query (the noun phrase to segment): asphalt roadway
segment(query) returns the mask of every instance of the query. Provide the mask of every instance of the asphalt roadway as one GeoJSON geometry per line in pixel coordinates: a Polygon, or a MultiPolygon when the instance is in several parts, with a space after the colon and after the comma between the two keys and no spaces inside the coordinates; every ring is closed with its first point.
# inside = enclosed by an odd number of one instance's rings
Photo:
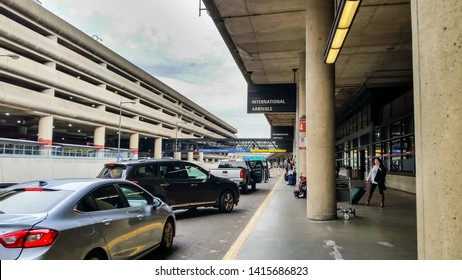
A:
{"type": "Polygon", "coordinates": [[[173,247],[170,252],[164,253],[157,250],[146,256],[142,259],[149,260],[222,260],[235,242],[266,198],[275,186],[281,176],[274,176],[266,183],[257,184],[257,189],[254,191],[250,190],[246,193],[241,193],[240,202],[231,213],[221,213],[215,208],[199,208],[195,210],[176,210],[177,224],[177,234],[175,238],[173,247]]]}

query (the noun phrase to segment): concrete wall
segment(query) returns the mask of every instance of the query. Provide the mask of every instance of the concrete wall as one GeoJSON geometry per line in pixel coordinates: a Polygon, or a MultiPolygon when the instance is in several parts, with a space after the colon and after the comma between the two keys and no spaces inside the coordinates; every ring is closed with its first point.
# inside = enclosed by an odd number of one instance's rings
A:
{"type": "MultiPolygon", "coordinates": [[[[35,158],[31,157],[25,158],[2,158],[0,160],[0,184],[15,183],[36,180],[46,180],[62,178],[92,178],[96,177],[103,167],[105,163],[114,162],[114,159],[70,158],[43,158],[39,157],[35,158]]],[[[202,167],[207,170],[213,168],[217,168],[219,162],[211,163],[192,161],[194,163],[202,167]]]]}
{"type": "Polygon", "coordinates": [[[111,159],[84,159],[78,158],[74,159],[42,158],[0,158],[0,183],[15,183],[36,180],[46,180],[62,178],[95,178],[106,163],[115,161],[111,159]]]}
{"type": "Polygon", "coordinates": [[[411,193],[416,194],[416,177],[410,176],[401,176],[388,174],[386,177],[387,184],[387,188],[388,186],[391,188],[411,193]]]}

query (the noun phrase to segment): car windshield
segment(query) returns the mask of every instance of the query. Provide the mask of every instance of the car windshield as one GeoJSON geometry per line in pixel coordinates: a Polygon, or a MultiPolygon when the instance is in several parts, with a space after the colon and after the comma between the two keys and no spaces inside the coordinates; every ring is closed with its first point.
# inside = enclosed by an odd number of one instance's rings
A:
{"type": "Polygon", "coordinates": [[[5,214],[31,214],[47,212],[58,204],[72,193],[71,191],[57,190],[48,190],[40,188],[34,188],[28,189],[5,190],[0,193],[0,213],[5,214]]]}
{"type": "Polygon", "coordinates": [[[125,175],[126,168],[124,166],[120,166],[108,165],[109,166],[105,166],[104,168],[97,177],[100,178],[109,178],[120,179],[124,177],[125,175]]]}

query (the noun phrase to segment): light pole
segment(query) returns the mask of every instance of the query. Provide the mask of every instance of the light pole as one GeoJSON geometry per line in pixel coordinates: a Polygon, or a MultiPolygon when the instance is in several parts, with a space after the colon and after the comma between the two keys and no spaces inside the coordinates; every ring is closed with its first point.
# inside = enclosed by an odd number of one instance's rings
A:
{"type": "Polygon", "coordinates": [[[117,161],[119,161],[121,156],[120,155],[120,151],[121,133],[121,123],[122,109],[122,105],[126,103],[135,104],[137,103],[134,101],[120,101],[119,110],[119,119],[118,136],[117,156],[117,161]]]}
{"type": "Polygon", "coordinates": [[[20,58],[20,56],[15,54],[7,54],[5,55],[0,55],[0,57],[8,57],[13,59],[16,60],[20,58]]]}
{"type": "Polygon", "coordinates": [[[178,148],[177,150],[178,131],[178,124],[186,124],[186,122],[176,122],[176,131],[175,142],[174,157],[176,157],[177,153],[178,148]]]}

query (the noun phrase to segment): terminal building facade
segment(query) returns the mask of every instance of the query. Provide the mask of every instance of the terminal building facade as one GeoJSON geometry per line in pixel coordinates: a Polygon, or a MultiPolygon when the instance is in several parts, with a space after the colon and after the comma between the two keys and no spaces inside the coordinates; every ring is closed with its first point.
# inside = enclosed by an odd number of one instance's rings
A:
{"type": "MultiPolygon", "coordinates": [[[[460,150],[462,107],[462,64],[461,47],[462,5],[456,0],[437,1],[425,0],[293,0],[289,1],[269,0],[265,1],[243,0],[202,0],[222,36],[244,77],[249,85],[269,85],[297,83],[297,110],[292,115],[263,112],[272,126],[293,126],[295,135],[294,148],[299,173],[307,176],[307,190],[306,217],[312,220],[331,220],[337,217],[335,165],[340,163],[345,173],[359,179],[365,178],[375,157],[383,159],[389,171],[386,179],[389,188],[416,194],[417,224],[417,247],[419,259],[462,259],[462,222],[460,218],[462,191],[462,184],[458,178],[459,170],[457,159],[460,150]]],[[[390,214],[385,207],[383,215],[390,214]]]]}

